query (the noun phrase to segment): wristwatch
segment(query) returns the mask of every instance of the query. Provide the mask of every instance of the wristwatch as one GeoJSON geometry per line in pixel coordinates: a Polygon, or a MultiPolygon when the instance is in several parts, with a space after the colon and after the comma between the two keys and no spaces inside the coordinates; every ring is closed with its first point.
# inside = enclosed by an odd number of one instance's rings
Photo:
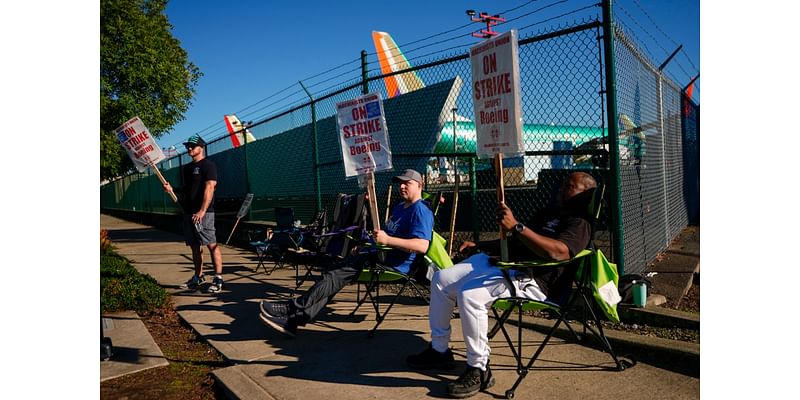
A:
{"type": "Polygon", "coordinates": [[[514,225],[514,231],[519,234],[520,233],[521,233],[524,231],[525,227],[522,223],[518,223],[514,225]]]}

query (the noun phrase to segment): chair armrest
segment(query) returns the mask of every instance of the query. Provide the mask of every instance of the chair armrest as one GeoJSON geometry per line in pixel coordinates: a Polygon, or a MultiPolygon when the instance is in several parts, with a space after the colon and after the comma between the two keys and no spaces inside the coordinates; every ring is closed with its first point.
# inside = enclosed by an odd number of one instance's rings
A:
{"type": "Polygon", "coordinates": [[[573,257],[569,259],[560,261],[542,260],[535,260],[512,262],[498,262],[497,267],[501,269],[519,269],[542,268],[548,268],[557,267],[569,264],[583,257],[593,254],[593,251],[588,249],[584,249],[573,257]]]}
{"type": "Polygon", "coordinates": [[[393,249],[392,247],[379,244],[372,242],[363,241],[360,245],[368,249],[374,249],[380,251],[388,251],[393,249]]]}
{"type": "Polygon", "coordinates": [[[359,228],[359,226],[349,226],[351,227],[344,228],[337,231],[325,233],[320,235],[314,234],[313,236],[316,238],[330,237],[345,234],[359,228]]]}

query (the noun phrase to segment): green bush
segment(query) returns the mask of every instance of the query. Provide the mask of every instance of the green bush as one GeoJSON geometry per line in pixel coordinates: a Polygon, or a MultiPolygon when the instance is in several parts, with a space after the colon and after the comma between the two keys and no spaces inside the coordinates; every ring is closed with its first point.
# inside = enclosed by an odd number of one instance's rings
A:
{"type": "Polygon", "coordinates": [[[101,256],[100,276],[101,296],[101,312],[110,312],[126,310],[132,310],[142,313],[151,311],[167,304],[167,293],[151,276],[139,273],[126,258],[110,252],[101,256]]]}
{"type": "Polygon", "coordinates": [[[124,277],[138,273],[138,271],[131,264],[129,260],[117,254],[111,252],[107,254],[101,254],[100,261],[100,269],[101,277],[124,277]]]}

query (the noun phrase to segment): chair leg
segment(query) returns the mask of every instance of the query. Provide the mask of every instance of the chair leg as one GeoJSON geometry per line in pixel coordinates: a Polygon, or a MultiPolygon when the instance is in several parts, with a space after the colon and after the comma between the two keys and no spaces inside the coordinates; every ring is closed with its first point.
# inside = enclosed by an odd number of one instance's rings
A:
{"type": "MultiPolygon", "coordinates": [[[[517,348],[514,344],[509,334],[505,328],[505,323],[517,306],[517,302],[513,306],[504,311],[502,315],[498,315],[496,309],[492,308],[492,311],[497,321],[492,329],[488,334],[488,338],[491,339],[495,336],[498,331],[502,332],[505,339],[508,344],[513,356],[516,361],[518,372],[521,368],[522,364],[521,340],[517,342],[520,343],[519,350],[517,348]]],[[[521,332],[521,324],[518,327],[518,332],[521,332]]]]}
{"type": "Polygon", "coordinates": [[[395,295],[382,313],[380,311],[380,303],[379,292],[377,292],[380,286],[379,284],[376,291],[376,295],[375,310],[378,316],[376,325],[371,329],[372,334],[384,320],[386,316],[392,308],[397,300],[402,294],[405,290],[408,285],[409,281],[405,281],[400,290],[395,295]]]}
{"type": "Polygon", "coordinates": [[[371,291],[374,285],[377,281],[374,274],[369,282],[365,283],[365,293],[363,298],[360,293],[361,282],[357,282],[357,304],[355,308],[351,311],[350,315],[353,316],[367,299],[371,295],[371,291]]]}
{"type": "Polygon", "coordinates": [[[583,298],[585,308],[591,316],[592,321],[595,323],[597,330],[588,325],[586,319],[582,320],[585,329],[588,329],[599,341],[604,351],[610,355],[614,361],[618,371],[622,371],[636,364],[635,360],[632,362],[627,362],[618,357],[612,348],[611,345],[603,331],[602,324],[597,314],[592,308],[591,303],[583,291],[580,296],[583,298]]]}
{"type": "Polygon", "coordinates": [[[258,261],[257,265],[254,270],[254,272],[258,272],[259,268],[263,268],[265,273],[268,272],[264,263],[266,259],[266,250],[264,250],[256,254],[258,254],[258,261]]]}
{"type": "MultiPolygon", "coordinates": [[[[506,398],[513,398],[514,392],[524,379],[531,368],[557,330],[561,322],[565,321],[566,313],[561,313],[561,314],[555,325],[551,329],[525,367],[518,367],[517,374],[518,372],[518,377],[512,387],[506,391],[506,398]]],[[[521,324],[518,327],[521,336],[521,324]]],[[[521,352],[521,339],[520,341],[520,354],[521,352]]]]}

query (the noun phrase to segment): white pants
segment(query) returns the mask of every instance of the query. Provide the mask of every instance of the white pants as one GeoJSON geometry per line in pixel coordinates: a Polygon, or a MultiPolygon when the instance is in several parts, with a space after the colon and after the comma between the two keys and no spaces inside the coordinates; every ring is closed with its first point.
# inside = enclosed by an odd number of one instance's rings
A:
{"type": "MultiPolygon", "coordinates": [[[[431,281],[431,300],[429,314],[429,320],[431,331],[431,345],[436,351],[443,352],[448,349],[451,334],[450,321],[455,306],[458,305],[463,334],[467,352],[467,365],[485,370],[488,363],[490,351],[488,336],[488,309],[496,299],[512,296],[508,286],[499,269],[490,265],[488,256],[484,253],[478,253],[453,266],[436,272],[431,281]]],[[[546,297],[533,279],[525,277],[516,277],[512,274],[512,281],[516,288],[517,296],[543,301],[546,297]]]]}

